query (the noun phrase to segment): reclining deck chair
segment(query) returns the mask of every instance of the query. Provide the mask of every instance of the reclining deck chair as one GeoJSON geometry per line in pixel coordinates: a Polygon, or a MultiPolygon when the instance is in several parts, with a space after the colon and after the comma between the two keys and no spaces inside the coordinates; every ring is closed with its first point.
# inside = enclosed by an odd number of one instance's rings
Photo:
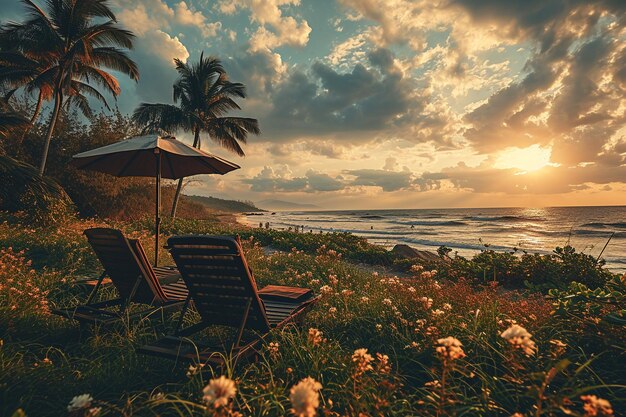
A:
{"type": "Polygon", "coordinates": [[[297,287],[269,286],[258,292],[253,276],[245,258],[239,241],[231,237],[219,236],[176,236],[168,239],[167,245],[189,291],[189,295],[177,326],[172,334],[152,344],[140,347],[138,352],[164,357],[223,365],[223,354],[230,354],[237,359],[255,354],[254,347],[262,337],[272,329],[280,327],[301,317],[303,312],[320,298],[314,296],[311,290],[297,287]],[[236,329],[234,338],[217,345],[194,343],[188,337],[204,330],[211,326],[225,326],[236,329]],[[182,329],[183,318],[191,301],[200,316],[200,321],[182,329]],[[242,344],[242,335],[246,330],[254,334],[251,341],[242,344]]]}
{"type": "Polygon", "coordinates": [[[139,241],[127,239],[120,230],[105,228],[87,229],[84,233],[102,265],[104,270],[85,304],[70,308],[53,310],[54,313],[71,319],[75,319],[82,323],[107,325],[118,321],[125,315],[130,303],[138,303],[150,306],[130,315],[131,319],[147,315],[161,308],[166,310],[181,308],[188,294],[187,290],[176,269],[171,267],[152,268],[139,241]],[[94,302],[104,280],[107,275],[119,294],[119,298],[98,302],[94,302]],[[113,307],[119,307],[118,311],[109,310],[113,307]]]}

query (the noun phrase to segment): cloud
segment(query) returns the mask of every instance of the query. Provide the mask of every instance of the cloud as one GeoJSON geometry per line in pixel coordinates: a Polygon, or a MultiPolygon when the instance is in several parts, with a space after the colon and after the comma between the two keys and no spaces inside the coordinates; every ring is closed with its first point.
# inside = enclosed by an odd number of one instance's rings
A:
{"type": "Polygon", "coordinates": [[[410,171],[408,167],[403,167],[402,171],[396,171],[399,167],[396,158],[390,157],[386,159],[383,169],[368,169],[344,170],[342,173],[350,177],[354,177],[349,183],[350,186],[356,186],[379,187],[386,192],[391,192],[401,190],[406,190],[411,188],[415,179],[415,175],[410,171]]]}
{"type": "Polygon", "coordinates": [[[249,52],[269,51],[284,45],[303,47],[307,44],[312,30],[305,19],[296,20],[293,16],[283,16],[283,8],[290,6],[296,6],[300,4],[299,0],[267,0],[263,1],[247,0],[225,0],[219,3],[219,10],[226,14],[234,14],[242,8],[250,11],[250,21],[259,25],[249,40],[249,52]]]}
{"type": "Polygon", "coordinates": [[[175,8],[176,22],[182,25],[196,27],[200,29],[204,38],[215,37],[222,27],[222,23],[218,21],[209,23],[208,20],[202,12],[198,11],[192,11],[184,1],[180,1],[175,8]]]}
{"type": "Polygon", "coordinates": [[[340,177],[334,178],[327,174],[314,170],[308,170],[304,176],[300,177],[293,177],[291,171],[288,166],[282,165],[275,168],[266,165],[258,174],[249,179],[244,179],[242,182],[250,185],[252,191],[261,192],[328,192],[341,190],[344,186],[340,177]]]}

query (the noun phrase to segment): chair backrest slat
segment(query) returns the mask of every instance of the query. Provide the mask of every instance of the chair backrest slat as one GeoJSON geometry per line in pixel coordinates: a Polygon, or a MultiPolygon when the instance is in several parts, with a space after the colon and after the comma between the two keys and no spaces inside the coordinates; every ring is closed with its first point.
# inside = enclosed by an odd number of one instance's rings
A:
{"type": "Polygon", "coordinates": [[[246,306],[251,301],[249,313],[245,328],[263,332],[268,331],[270,327],[263,304],[258,296],[256,284],[245,259],[242,249],[238,241],[231,237],[223,236],[175,236],[168,239],[168,247],[191,295],[195,306],[204,322],[208,324],[223,325],[237,327],[241,324],[246,306]]]}
{"type": "Polygon", "coordinates": [[[83,231],[106,272],[122,298],[128,299],[138,278],[141,277],[140,283],[131,301],[148,304],[163,303],[165,296],[138,240],[128,240],[120,230],[109,228],[92,228],[83,231]]]}

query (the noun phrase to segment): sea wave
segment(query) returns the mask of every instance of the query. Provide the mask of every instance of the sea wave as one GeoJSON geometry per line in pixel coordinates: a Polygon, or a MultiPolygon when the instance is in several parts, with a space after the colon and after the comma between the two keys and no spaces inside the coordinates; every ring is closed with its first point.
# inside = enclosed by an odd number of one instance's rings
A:
{"type": "Polygon", "coordinates": [[[436,221],[404,221],[392,220],[387,223],[395,224],[411,226],[467,226],[468,223],[461,221],[456,220],[436,221]]]}
{"type": "Polygon", "coordinates": [[[512,215],[488,216],[475,216],[469,215],[462,218],[469,220],[487,222],[511,221],[520,222],[542,222],[546,220],[539,217],[532,217],[512,215]]]}
{"type": "Polygon", "coordinates": [[[593,222],[589,223],[586,223],[581,226],[584,227],[588,227],[607,228],[613,228],[626,229],[626,222],[611,222],[607,223],[597,222],[593,222]]]}

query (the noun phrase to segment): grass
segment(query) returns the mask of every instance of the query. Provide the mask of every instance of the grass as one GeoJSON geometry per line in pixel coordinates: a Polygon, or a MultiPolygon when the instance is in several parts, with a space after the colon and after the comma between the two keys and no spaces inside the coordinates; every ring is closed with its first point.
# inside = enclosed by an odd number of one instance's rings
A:
{"type": "MultiPolygon", "coordinates": [[[[626,414],[626,333],[624,325],[607,317],[619,318],[626,286],[623,278],[611,276],[595,290],[578,284],[574,299],[565,284],[546,298],[544,288],[508,289],[497,281],[476,279],[466,271],[479,270],[485,259],[450,261],[436,272],[415,266],[407,278],[397,278],[373,272],[354,262],[391,266],[395,263],[380,249],[348,234],[317,235],[249,229],[203,221],[179,221],[164,226],[164,234],[193,233],[242,234],[246,254],[260,287],[271,283],[312,287],[324,296],[300,326],[273,332],[264,340],[259,362],[214,369],[137,355],[135,348],[164,334],[178,316],[156,315],[145,321],[127,322],[115,329],[83,329],[48,312],[51,307],[78,303],[87,296],[71,282],[100,269],[81,232],[102,222],[74,221],[56,229],[32,229],[15,218],[4,215],[0,231],[0,323],[0,415],[58,416],[68,414],[67,405],[75,395],[90,394],[101,416],[177,416],[210,415],[280,416],[289,414],[291,389],[307,376],[320,383],[318,415],[333,416],[510,416],[516,413],[526,416],[589,415],[594,403],[587,394],[610,401],[615,415],[626,414]],[[237,393],[226,407],[204,407],[202,389],[221,374],[235,381],[237,393]],[[515,323],[528,330],[537,352],[528,355],[500,335],[515,323]],[[460,340],[462,354],[438,342],[448,336],[460,340]],[[263,245],[286,250],[267,255],[263,245]]],[[[110,224],[141,240],[151,251],[149,220],[141,222],[110,224]]],[[[531,273],[556,274],[560,270],[548,260],[524,264],[531,273]]],[[[87,416],[89,407],[69,414],[87,416]]],[[[543,281],[558,282],[558,277],[549,275],[543,281]]],[[[161,262],[172,263],[165,250],[161,262]]]]}

